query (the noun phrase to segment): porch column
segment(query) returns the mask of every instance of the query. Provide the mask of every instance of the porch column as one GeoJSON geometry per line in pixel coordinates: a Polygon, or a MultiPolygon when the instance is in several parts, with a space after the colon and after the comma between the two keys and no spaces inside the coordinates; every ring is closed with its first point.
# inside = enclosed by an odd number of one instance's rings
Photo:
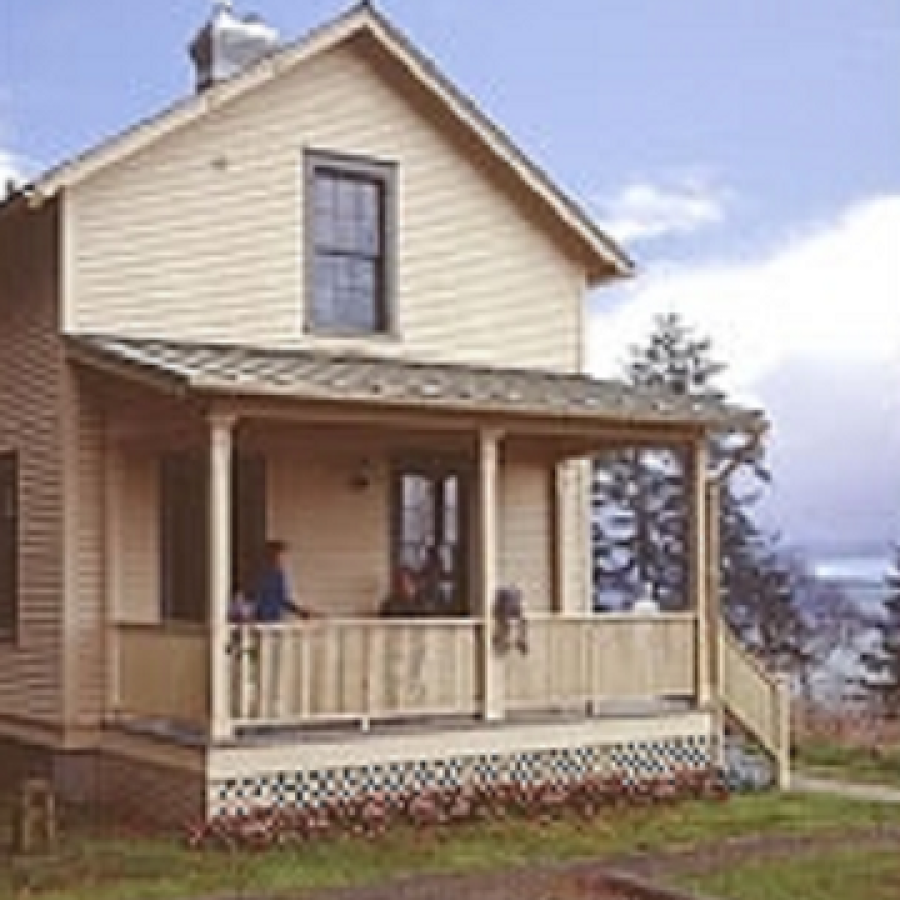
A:
{"type": "Polygon", "coordinates": [[[708,452],[705,438],[693,442],[690,457],[690,500],[691,524],[690,584],[692,588],[696,618],[695,668],[696,674],[696,686],[695,693],[697,705],[707,707],[713,698],[710,665],[712,649],[713,629],[711,605],[709,593],[709,573],[714,561],[710,558],[707,489],[708,452]]]}
{"type": "Polygon", "coordinates": [[[230,673],[226,649],[228,641],[228,609],[231,586],[231,475],[235,416],[214,413],[209,416],[210,435],[209,496],[209,575],[210,691],[211,702],[210,717],[210,738],[214,741],[232,737],[230,715],[230,673]]]}
{"type": "Polygon", "coordinates": [[[555,462],[552,467],[549,495],[550,522],[549,520],[552,585],[553,594],[551,608],[555,614],[561,614],[566,611],[566,591],[567,581],[566,576],[568,560],[566,550],[567,470],[565,462],[555,462]]]}
{"type": "Polygon", "coordinates": [[[493,429],[484,429],[479,432],[479,488],[478,507],[480,550],[478,555],[480,571],[482,633],[481,650],[483,697],[483,717],[488,720],[503,719],[504,711],[501,679],[502,675],[493,649],[493,604],[498,582],[498,499],[497,482],[498,448],[503,433],[493,429]]]}
{"type": "Polygon", "coordinates": [[[721,745],[721,730],[723,724],[721,720],[721,633],[722,629],[721,606],[721,551],[720,546],[721,524],[721,490],[719,482],[710,477],[706,483],[705,498],[706,524],[707,531],[706,552],[707,557],[705,574],[707,613],[709,698],[713,705],[717,718],[716,726],[721,745]]]}

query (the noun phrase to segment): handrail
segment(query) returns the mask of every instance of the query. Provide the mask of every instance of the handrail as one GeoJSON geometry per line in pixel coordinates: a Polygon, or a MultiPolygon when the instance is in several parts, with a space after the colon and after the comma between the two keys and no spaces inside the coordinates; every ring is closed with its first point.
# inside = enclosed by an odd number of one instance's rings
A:
{"type": "Polygon", "coordinates": [[[759,677],[773,686],[777,684],[778,676],[769,671],[765,666],[743,643],[728,623],[723,620],[720,625],[720,633],[724,642],[730,646],[734,651],[749,667],[753,668],[759,677]]]}
{"type": "Polygon", "coordinates": [[[790,775],[790,693],[787,681],[782,677],[771,673],[742,644],[735,634],[723,622],[719,644],[723,665],[721,696],[724,707],[757,738],[764,750],[772,756],[776,764],[778,784],[783,788],[788,786],[790,775]],[[752,685],[749,697],[746,688],[749,681],[752,685]],[[741,681],[746,689],[741,690],[741,681]]]}

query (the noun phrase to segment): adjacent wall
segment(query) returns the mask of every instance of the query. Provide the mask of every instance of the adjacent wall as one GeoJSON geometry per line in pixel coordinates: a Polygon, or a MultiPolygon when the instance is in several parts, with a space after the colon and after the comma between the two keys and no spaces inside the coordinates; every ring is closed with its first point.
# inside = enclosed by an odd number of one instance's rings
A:
{"type": "Polygon", "coordinates": [[[40,740],[51,739],[66,714],[61,682],[65,647],[62,618],[63,598],[63,480],[61,456],[63,366],[57,332],[58,287],[57,248],[57,205],[52,203],[31,211],[21,201],[0,211],[0,450],[18,451],[20,479],[19,632],[16,640],[0,640],[0,730],[40,740]]]}

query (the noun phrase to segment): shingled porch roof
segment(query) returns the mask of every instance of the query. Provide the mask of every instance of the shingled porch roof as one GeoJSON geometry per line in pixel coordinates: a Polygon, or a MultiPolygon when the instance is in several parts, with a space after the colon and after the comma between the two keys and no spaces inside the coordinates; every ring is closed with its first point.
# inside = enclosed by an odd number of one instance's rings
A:
{"type": "Polygon", "coordinates": [[[467,413],[486,413],[636,424],[675,425],[758,431],[766,426],[761,412],[724,403],[719,400],[637,389],[623,382],[542,370],[483,367],[454,364],[430,364],[367,356],[337,355],[301,349],[281,349],[91,335],[67,338],[68,357],[82,364],[157,383],[160,387],[187,393],[357,404],[467,413]]]}

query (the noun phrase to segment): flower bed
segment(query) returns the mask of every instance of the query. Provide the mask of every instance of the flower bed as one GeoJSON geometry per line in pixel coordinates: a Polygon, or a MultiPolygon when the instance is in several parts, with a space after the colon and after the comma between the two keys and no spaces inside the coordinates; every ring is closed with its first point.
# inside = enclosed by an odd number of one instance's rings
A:
{"type": "Polygon", "coordinates": [[[638,781],[616,774],[596,775],[564,782],[549,781],[533,784],[508,781],[394,794],[382,793],[360,794],[312,806],[288,808],[263,807],[239,810],[189,825],[187,835],[189,846],[197,848],[266,849],[277,846],[345,835],[377,838],[393,826],[404,825],[428,832],[466,822],[500,821],[512,817],[545,821],[570,813],[589,820],[610,808],[671,804],[682,800],[701,798],[726,799],[728,792],[726,781],[718,771],[687,769],[672,774],[638,781]]]}

